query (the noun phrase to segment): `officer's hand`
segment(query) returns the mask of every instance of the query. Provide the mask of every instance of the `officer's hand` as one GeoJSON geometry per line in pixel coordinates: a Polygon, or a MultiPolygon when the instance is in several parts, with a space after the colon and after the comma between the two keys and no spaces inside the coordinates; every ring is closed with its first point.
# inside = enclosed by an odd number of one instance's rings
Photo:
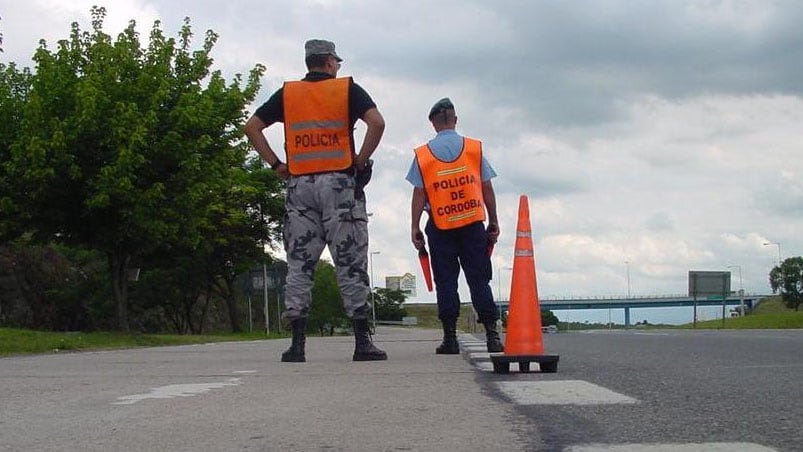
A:
{"type": "Polygon", "coordinates": [[[500,232],[498,225],[494,223],[489,223],[486,230],[489,244],[494,244],[497,242],[500,232]]]}
{"type": "Polygon", "coordinates": [[[372,177],[372,172],[373,160],[369,159],[364,165],[360,166],[359,164],[355,165],[355,174],[356,188],[359,190],[365,189],[363,188],[368,185],[372,177]]]}
{"type": "Polygon", "coordinates": [[[425,246],[425,242],[423,233],[421,232],[419,228],[413,228],[411,236],[414,247],[419,250],[425,246]]]}
{"type": "Polygon", "coordinates": [[[274,170],[279,177],[283,180],[287,181],[290,175],[289,170],[286,164],[282,163],[274,170]]]}

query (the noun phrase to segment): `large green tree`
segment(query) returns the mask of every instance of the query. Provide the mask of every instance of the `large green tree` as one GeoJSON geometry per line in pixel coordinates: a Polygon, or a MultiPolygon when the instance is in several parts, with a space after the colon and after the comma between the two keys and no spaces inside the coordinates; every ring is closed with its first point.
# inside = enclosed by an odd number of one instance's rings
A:
{"type": "Polygon", "coordinates": [[[197,248],[217,207],[210,201],[228,184],[231,168],[242,164],[245,152],[239,131],[245,119],[245,107],[255,97],[264,68],[260,64],[251,70],[244,87],[240,74],[228,86],[219,71],[213,71],[210,53],[218,37],[213,31],[206,32],[200,50],[190,48],[193,34],[187,18],[176,39],[165,37],[158,21],[153,25],[147,48],[141,45],[134,21],[114,40],[103,31],[105,8],[92,7],[92,30],[83,32],[75,22],[68,39],[61,40],[53,51],[43,40],[34,57],[36,66],[18,137],[4,166],[10,188],[7,204],[35,237],[43,241],[54,240],[103,251],[107,257],[120,329],[128,330],[128,275],[131,268],[140,264],[140,257],[154,249],[170,247],[184,251],[197,248]]]}
{"type": "Polygon", "coordinates": [[[783,300],[787,307],[798,310],[803,300],[803,257],[798,257],[786,258],[780,265],[773,268],[770,273],[769,278],[770,285],[774,293],[780,292],[783,300]]]}

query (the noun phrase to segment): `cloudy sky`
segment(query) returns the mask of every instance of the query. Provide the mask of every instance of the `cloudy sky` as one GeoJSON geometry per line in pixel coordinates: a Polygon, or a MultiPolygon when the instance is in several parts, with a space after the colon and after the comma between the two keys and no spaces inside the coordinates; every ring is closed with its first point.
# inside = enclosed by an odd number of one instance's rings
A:
{"type": "MultiPolygon", "coordinates": [[[[678,294],[687,292],[689,270],[732,271],[732,287],[738,290],[740,269],[743,288],[749,293],[769,293],[768,274],[779,258],[803,255],[803,136],[803,3],[798,1],[744,0],[659,1],[408,1],[332,0],[258,1],[107,0],[106,31],[115,35],[133,18],[144,39],[156,19],[171,36],[188,16],[198,39],[209,28],[221,35],[212,55],[223,74],[245,73],[259,62],[268,67],[257,103],[262,103],[285,80],[303,77],[303,42],[310,38],[332,39],[345,62],[339,75],[350,75],[373,96],[388,125],[377,154],[374,179],[369,188],[370,227],[374,277],[378,284],[386,275],[421,274],[409,237],[410,186],[404,179],[414,147],[434,135],[426,116],[431,104],[448,95],[457,106],[459,132],[482,139],[486,155],[500,176],[495,180],[502,235],[492,260],[498,277],[490,283],[507,300],[519,195],[529,196],[540,298],[678,294]]],[[[71,21],[89,29],[89,9],[104,0],[0,0],[0,30],[4,35],[1,61],[27,66],[40,38],[51,44],[68,36],[71,21]]],[[[281,148],[281,132],[276,126],[267,133],[274,147],[281,148]]],[[[416,301],[433,301],[420,282],[416,301]]]]}

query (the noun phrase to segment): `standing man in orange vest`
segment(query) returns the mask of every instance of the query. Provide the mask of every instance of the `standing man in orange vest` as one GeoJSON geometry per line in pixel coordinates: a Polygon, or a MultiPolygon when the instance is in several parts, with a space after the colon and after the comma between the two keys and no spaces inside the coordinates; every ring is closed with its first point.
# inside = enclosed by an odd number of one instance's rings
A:
{"type": "Polygon", "coordinates": [[[379,143],[384,131],[385,121],[368,93],[349,77],[336,78],[343,60],[336,54],[334,42],[314,39],[305,43],[305,61],[309,71],[302,81],[288,81],[260,107],[245,125],[245,134],[258,153],[287,184],[284,236],[288,267],[284,316],[291,322],[292,344],[282,355],[282,362],[305,362],[305,337],[306,321],[311,305],[311,293],[315,268],[325,246],[329,248],[336,270],[336,276],[346,313],[352,320],[355,337],[354,361],[387,360],[387,354],[373,345],[369,332],[368,315],[369,279],[367,271],[368,239],[366,201],[363,189],[370,177],[372,155],[379,143]],[[262,131],[277,122],[284,123],[286,161],[281,161],[268,142],[262,131]],[[360,150],[356,152],[352,130],[358,118],[368,125],[360,150]]]}
{"type": "Polygon", "coordinates": [[[433,104],[428,116],[437,134],[435,138],[415,149],[415,157],[406,178],[413,186],[411,209],[412,218],[411,239],[417,250],[426,245],[420,227],[420,218],[425,208],[429,215],[425,230],[429,242],[432,268],[436,290],[438,313],[444,332],[443,342],[436,349],[436,354],[459,354],[459,346],[456,335],[456,326],[460,311],[460,301],[458,291],[458,277],[462,266],[470,292],[472,304],[486,331],[486,344],[489,352],[502,352],[503,348],[496,325],[499,315],[489,283],[492,276],[492,267],[488,251],[488,245],[496,243],[499,233],[495,196],[491,180],[497,174],[483,156],[481,141],[462,136],[455,131],[457,121],[454,106],[447,97],[433,104]],[[484,226],[487,210],[488,230],[484,226]]]}

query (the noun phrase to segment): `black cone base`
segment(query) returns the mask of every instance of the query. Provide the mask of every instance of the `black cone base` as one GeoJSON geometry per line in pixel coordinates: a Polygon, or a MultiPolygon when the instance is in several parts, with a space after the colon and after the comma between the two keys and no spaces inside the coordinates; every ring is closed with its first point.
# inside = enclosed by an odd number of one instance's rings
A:
{"type": "Polygon", "coordinates": [[[539,365],[541,373],[556,373],[559,359],[559,355],[509,355],[499,354],[490,356],[495,373],[499,373],[506,374],[510,372],[510,363],[518,363],[520,372],[525,373],[531,372],[529,364],[536,361],[539,365]]]}

